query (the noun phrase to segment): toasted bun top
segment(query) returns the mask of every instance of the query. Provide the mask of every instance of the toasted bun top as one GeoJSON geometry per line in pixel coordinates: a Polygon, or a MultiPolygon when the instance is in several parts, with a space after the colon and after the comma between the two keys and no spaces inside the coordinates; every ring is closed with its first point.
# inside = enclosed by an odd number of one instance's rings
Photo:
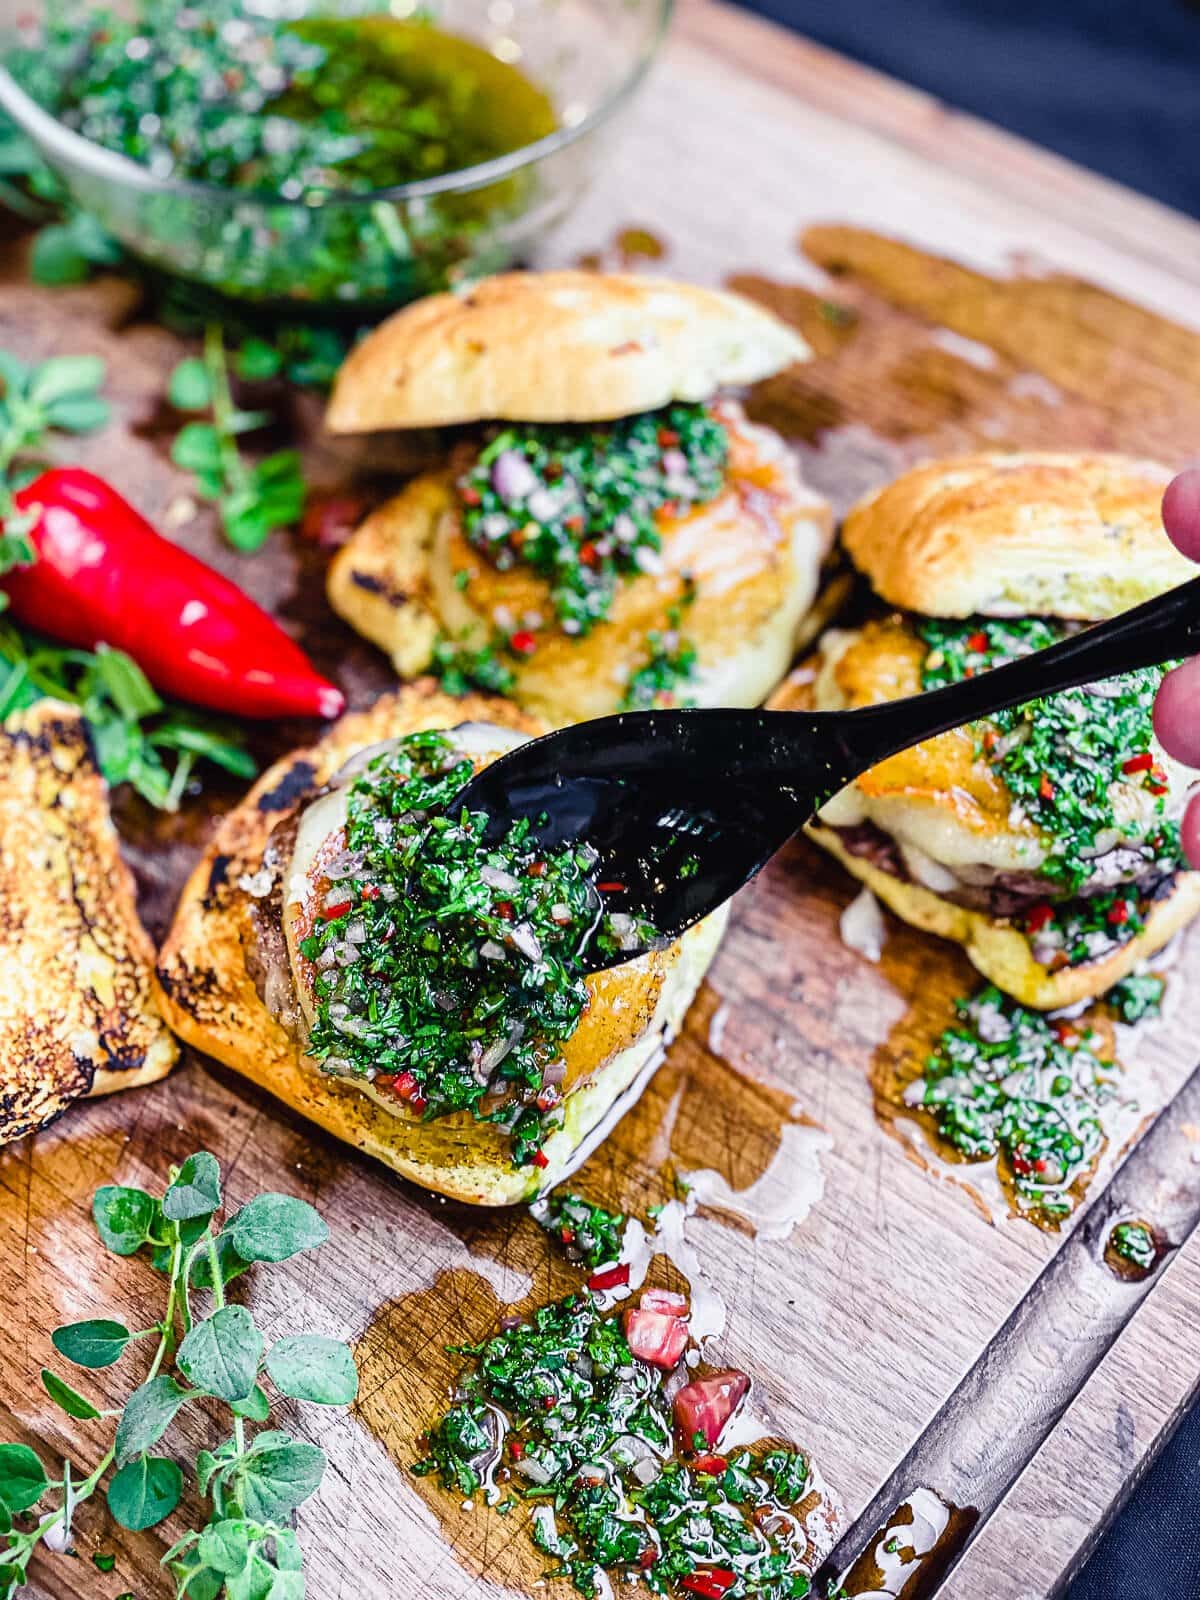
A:
{"type": "Polygon", "coordinates": [[[563,271],[503,274],[486,279],[462,295],[444,293],[419,301],[390,317],[353,350],[339,372],[326,419],[330,430],[340,433],[464,423],[488,419],[523,421],[586,421],[610,419],[660,408],[674,400],[703,401],[721,387],[755,382],[811,354],[802,339],[774,316],[738,295],[656,278],[563,271]]]}
{"type": "Polygon", "coordinates": [[[939,617],[1043,615],[1082,620],[1102,620],[1194,577],[1194,567],[1173,547],[1162,526],[1161,501],[1171,470],[1154,462],[1106,454],[996,453],[952,458],[921,465],[857,504],[846,518],[842,539],[851,558],[888,604],[939,617]]]}

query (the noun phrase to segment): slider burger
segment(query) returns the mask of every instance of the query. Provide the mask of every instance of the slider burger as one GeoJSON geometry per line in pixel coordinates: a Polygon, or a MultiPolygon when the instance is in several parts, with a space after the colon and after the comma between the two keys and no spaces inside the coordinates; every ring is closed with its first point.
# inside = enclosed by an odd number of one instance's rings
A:
{"type": "Polygon", "coordinates": [[[445,465],[418,478],[367,518],[331,565],[327,594],[335,611],[388,653],[403,678],[435,668],[449,688],[473,684],[506,693],[553,725],[656,704],[754,705],[776,687],[794,656],[832,537],[828,506],[801,482],[793,457],[776,433],[748,422],[736,401],[716,397],[721,388],[755,382],[810,354],[801,339],[773,316],[736,295],[656,279],[569,272],[494,276],[462,295],[440,294],[398,312],[355,348],[338,375],[326,422],[334,433],[445,427],[445,465]]]}
{"type": "Polygon", "coordinates": [[[668,944],[600,974],[582,975],[574,957],[592,931],[604,949],[634,944],[641,929],[630,916],[609,913],[586,846],[539,850],[521,823],[494,847],[480,843],[486,817],[457,810],[454,799],[478,769],[541,729],[525,712],[497,697],[450,698],[425,679],[342,719],[314,746],[277,763],[225,819],[187,886],[157,967],[164,1015],[180,1037],[259,1083],[295,1110],[427,1188],[472,1204],[513,1204],[552,1186],[576,1166],[639,1095],[678,1028],[715,950],[726,915],[721,911],[668,944]]]}
{"type": "MultiPolygon", "coordinates": [[[[1040,701],[943,735],[881,763],[828,802],[809,832],[902,919],[961,944],[982,973],[1024,1005],[1052,1010],[1098,996],[1157,951],[1200,910],[1200,873],[1186,871],[1178,831],[1190,775],[1160,749],[1152,729],[1152,701],[1165,670],[1156,667],[1040,701]]],[[[1167,469],[1119,456],[991,453],[921,465],[858,504],[846,519],[842,540],[853,562],[892,611],[853,630],[829,631],[820,643],[813,682],[787,686],[775,703],[784,708],[806,692],[817,709],[846,709],[897,699],[984,672],[1185,582],[1192,569],[1164,535],[1160,510],[1167,469]]]]}

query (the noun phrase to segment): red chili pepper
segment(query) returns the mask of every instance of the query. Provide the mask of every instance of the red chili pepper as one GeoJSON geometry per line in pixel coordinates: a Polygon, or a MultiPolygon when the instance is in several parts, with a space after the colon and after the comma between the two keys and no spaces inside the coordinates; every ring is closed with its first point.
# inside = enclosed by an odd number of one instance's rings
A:
{"type": "Polygon", "coordinates": [[[727,1470],[728,1464],[727,1459],[718,1454],[712,1453],[699,1456],[693,1463],[694,1470],[699,1473],[711,1476],[719,1476],[727,1470]]]}
{"type": "Polygon", "coordinates": [[[1033,1165],[1030,1161],[1019,1155],[1012,1156],[1012,1165],[1014,1173],[1018,1176],[1027,1176],[1034,1170],[1033,1165]]]}
{"type": "Polygon", "coordinates": [[[331,921],[336,919],[352,909],[353,904],[352,900],[348,899],[325,907],[321,911],[322,920],[331,921]]]}
{"type": "Polygon", "coordinates": [[[736,1575],[731,1569],[716,1567],[696,1571],[680,1580],[682,1588],[706,1600],[720,1600],[736,1581],[736,1575]]]}
{"type": "Polygon", "coordinates": [[[580,514],[576,513],[564,519],[564,526],[568,531],[577,533],[582,532],[585,525],[584,517],[580,514]]]}
{"type": "Polygon", "coordinates": [[[418,1091],[410,1097],[409,1104],[414,1113],[420,1114],[424,1112],[428,1105],[428,1098],[418,1091]]]}
{"type": "Polygon", "coordinates": [[[405,1070],[394,1076],[392,1090],[399,1098],[410,1101],[420,1093],[418,1081],[412,1072],[405,1070]]]}
{"type": "Polygon", "coordinates": [[[1107,921],[1112,925],[1124,925],[1130,920],[1130,907],[1128,902],[1123,900],[1117,900],[1110,908],[1107,914],[1107,921]]]}
{"type": "Polygon", "coordinates": [[[533,633],[526,630],[519,630],[511,635],[509,642],[510,648],[519,655],[530,655],[537,649],[537,642],[533,633]]]}
{"type": "Polygon", "coordinates": [[[549,1159],[541,1148],[537,1148],[531,1154],[530,1159],[533,1165],[541,1169],[546,1169],[549,1165],[549,1159]]]}
{"type": "Polygon", "coordinates": [[[1041,902],[1032,907],[1028,913],[1025,920],[1026,931],[1030,933],[1036,933],[1053,920],[1055,914],[1053,906],[1048,902],[1041,902]]]}
{"type": "Polygon", "coordinates": [[[646,1545],[641,1551],[639,1557],[639,1566],[644,1572],[649,1570],[657,1563],[659,1551],[652,1545],[646,1545]]]}
{"type": "Polygon", "coordinates": [[[585,541],[579,548],[579,558],[582,564],[591,567],[597,565],[599,559],[595,544],[591,541],[585,541]]]}
{"type": "Polygon", "coordinates": [[[1125,774],[1133,775],[1137,773],[1150,771],[1155,766],[1155,759],[1151,751],[1146,751],[1132,757],[1123,763],[1122,770],[1125,774]]]}
{"type": "Polygon", "coordinates": [[[1160,765],[1156,764],[1151,768],[1150,779],[1146,786],[1151,794],[1158,796],[1168,792],[1169,786],[1166,775],[1160,765]]]}
{"type": "Polygon", "coordinates": [[[462,500],[467,506],[476,507],[480,505],[482,500],[481,492],[472,485],[462,485],[459,489],[459,493],[462,500]]]}
{"type": "Polygon", "coordinates": [[[568,1226],[563,1226],[560,1231],[560,1236],[561,1240],[565,1245],[574,1242],[576,1235],[574,1229],[568,1226]]]}
{"type": "Polygon", "coordinates": [[[495,908],[495,912],[497,916],[504,920],[512,920],[515,913],[513,903],[507,900],[496,902],[495,908]]]}
{"type": "Polygon", "coordinates": [[[543,860],[537,860],[528,864],[526,868],[526,875],[535,878],[540,878],[545,876],[547,869],[547,863],[543,860]]]}
{"type": "Polygon", "coordinates": [[[1041,799],[1045,801],[1052,801],[1055,795],[1055,786],[1048,774],[1042,773],[1040,779],[1038,792],[1041,799]]]}
{"type": "Polygon", "coordinates": [[[546,1113],[554,1109],[560,1102],[561,1096],[559,1091],[554,1085],[545,1085],[536,1096],[535,1103],[540,1112],[546,1113]]]}
{"type": "Polygon", "coordinates": [[[625,885],[617,881],[603,881],[596,884],[596,888],[601,892],[608,893],[619,893],[625,891],[625,885]]]}
{"type": "Polygon", "coordinates": [[[1074,1046],[1078,1041],[1078,1033],[1069,1021],[1059,1019],[1052,1024],[1053,1029],[1060,1043],[1066,1046],[1074,1046]]]}
{"type": "Polygon", "coordinates": [[[517,1462],[523,1459],[525,1453],[525,1449],[521,1440],[513,1438],[509,1443],[509,1454],[512,1461],[517,1462]]]}
{"type": "Polygon", "coordinates": [[[586,1285],[589,1290],[602,1291],[628,1285],[631,1271],[629,1263],[618,1263],[593,1273],[587,1280],[586,1285]]]}
{"type": "Polygon", "coordinates": [[[672,448],[678,446],[680,439],[679,433],[675,430],[664,427],[660,427],[657,433],[657,439],[660,446],[664,448],[672,448]]]}
{"type": "Polygon", "coordinates": [[[41,474],[14,497],[18,509],[41,508],[31,539],[39,558],[33,566],[11,570],[3,579],[14,617],[56,638],[90,650],[102,642],[130,654],[160,691],[218,710],[251,717],[338,716],[345,699],[335,686],[318,675],[301,648],[234,583],[166,539],[101,478],[79,468],[54,468],[41,474]]]}
{"type": "Polygon", "coordinates": [[[363,899],[370,901],[376,901],[380,896],[382,891],[378,885],[369,884],[364,886],[361,891],[363,899]]]}
{"type": "Polygon", "coordinates": [[[988,648],[988,641],[987,634],[981,630],[971,634],[966,641],[969,649],[976,653],[985,653],[988,648]]]}

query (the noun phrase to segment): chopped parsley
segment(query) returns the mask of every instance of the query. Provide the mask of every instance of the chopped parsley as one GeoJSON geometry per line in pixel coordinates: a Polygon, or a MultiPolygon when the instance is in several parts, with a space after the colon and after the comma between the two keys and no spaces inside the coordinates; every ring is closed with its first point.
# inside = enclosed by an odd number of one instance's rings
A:
{"type": "Polygon", "coordinates": [[[676,622],[666,631],[653,630],[647,636],[648,661],[630,676],[619,710],[659,709],[694,705],[694,700],[681,692],[695,680],[697,669],[697,652],[694,645],[679,636],[676,622]]]}
{"type": "Polygon", "coordinates": [[[459,1350],[474,1363],[461,1377],[453,1405],[429,1432],[427,1455],[413,1467],[418,1476],[435,1475],[453,1493],[470,1496],[483,1488],[491,1504],[501,1500],[502,1489],[534,1503],[531,1531],[534,1542],[553,1562],[547,1577],[567,1577],[588,1598],[602,1592],[601,1572],[620,1582],[639,1582],[658,1595],[798,1600],[811,1592],[808,1536],[792,1509],[816,1491],[806,1456],[790,1449],[712,1451],[702,1434],[682,1448],[664,1385],[667,1373],[633,1357],[618,1314],[602,1314],[591,1294],[579,1294],[549,1305],[482,1344],[459,1350]]]}
{"type": "Polygon", "coordinates": [[[1114,1254],[1144,1272],[1148,1272],[1156,1263],[1158,1252],[1152,1230],[1143,1222],[1127,1222],[1118,1223],[1110,1233],[1109,1246],[1114,1254]]]}
{"type": "Polygon", "coordinates": [[[621,419],[605,425],[526,424],[502,428],[491,436],[473,465],[456,483],[467,541],[503,571],[522,563],[549,582],[555,616],[565,632],[581,636],[609,614],[620,578],[660,569],[657,515],[679,515],[718,496],[725,484],[729,442],[725,425],[703,404],[675,404],[661,411],[621,419]]]}
{"type": "Polygon", "coordinates": [[[923,1073],[904,1093],[905,1105],[930,1115],[939,1135],[967,1160],[976,1161],[999,1156],[1021,1210],[1042,1223],[1057,1224],[1073,1210],[1072,1186],[1092,1168],[1105,1140],[1099,1112],[1115,1095],[1118,1064],[1097,1054],[1097,1035],[1085,1025],[1051,1018],[1021,1006],[991,985],[973,997],[956,1002],[958,1024],[942,1033],[923,1073]]]}
{"type": "MultiPolygon", "coordinates": [[[[1147,855],[1146,866],[1175,871],[1183,862],[1178,824],[1165,819],[1166,777],[1152,752],[1152,707],[1167,666],[1144,669],[1114,677],[1101,687],[1068,691],[1029,702],[976,725],[980,752],[1003,780],[1019,810],[1045,833],[1049,852],[1040,870],[1067,895],[1077,894],[1095,873],[1095,859],[1121,840],[1129,840],[1147,855]],[[1113,801],[1117,786],[1132,784],[1149,792],[1157,820],[1149,825],[1120,821],[1113,801]]],[[[922,688],[931,689],[955,682],[1051,644],[1068,633],[1068,625],[1035,618],[1009,620],[977,617],[963,622],[924,618],[916,622],[919,635],[929,649],[922,670],[922,688]]]]}
{"type": "Polygon", "coordinates": [[[300,948],[315,968],[316,1013],[309,1047],[327,1072],[370,1080],[374,1089],[430,1119],[463,1110],[509,1131],[515,1165],[546,1165],[541,1142],[562,1120],[561,1051],[579,1022],[589,995],[577,959],[593,928],[598,946],[607,952],[646,932],[629,918],[604,914],[593,876],[594,855],[583,845],[542,852],[532,840],[529,821],[518,822],[500,845],[482,846],[486,816],[452,810],[454,798],[472,777],[473,765],[441,732],[413,733],[373,760],[348,789],[347,849],[326,867],[318,924],[300,948]]]}
{"type": "Polygon", "coordinates": [[[1107,1003],[1115,1009],[1121,1020],[1129,1024],[1159,1016],[1166,985],[1162,977],[1149,973],[1130,975],[1116,984],[1105,996],[1107,1003]]]}
{"type": "Polygon", "coordinates": [[[616,1260],[620,1254],[625,1216],[591,1203],[574,1193],[557,1190],[534,1207],[535,1219],[547,1233],[561,1244],[570,1260],[591,1269],[616,1260]]]}
{"type": "Polygon", "coordinates": [[[507,643],[502,636],[479,648],[458,645],[441,635],[435,642],[429,670],[440,682],[448,694],[461,697],[476,689],[503,695],[511,694],[516,684],[515,674],[502,655],[507,643]]]}

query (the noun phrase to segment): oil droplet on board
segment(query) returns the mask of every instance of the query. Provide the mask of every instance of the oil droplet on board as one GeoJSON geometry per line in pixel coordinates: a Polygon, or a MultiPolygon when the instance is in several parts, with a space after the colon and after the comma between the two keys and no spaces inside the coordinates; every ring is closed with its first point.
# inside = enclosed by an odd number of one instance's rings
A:
{"type": "Polygon", "coordinates": [[[933,1593],[978,1517],[974,1508],[958,1508],[927,1487],[919,1487],[911,1493],[843,1575],[839,1585],[846,1595],[862,1600],[918,1600],[933,1593]]]}

